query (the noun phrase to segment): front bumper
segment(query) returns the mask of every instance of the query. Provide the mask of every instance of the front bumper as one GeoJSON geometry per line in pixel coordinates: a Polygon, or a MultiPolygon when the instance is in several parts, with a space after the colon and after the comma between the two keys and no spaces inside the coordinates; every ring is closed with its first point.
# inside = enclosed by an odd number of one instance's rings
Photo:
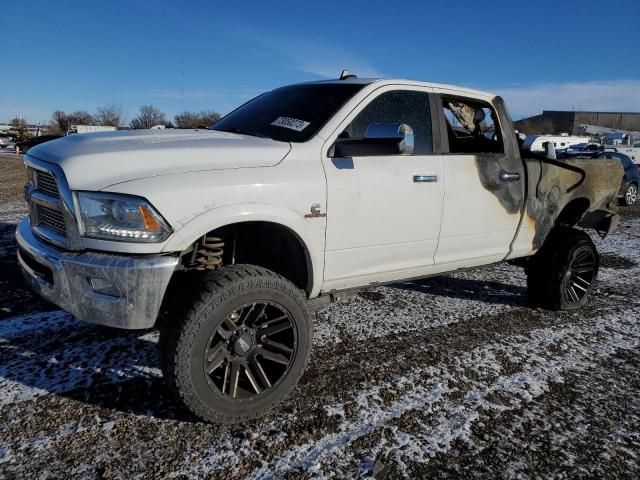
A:
{"type": "Polygon", "coordinates": [[[127,329],[143,329],[154,326],[168,284],[178,262],[178,257],[167,255],[126,255],[92,252],[74,252],[63,250],[41,240],[33,234],[28,217],[24,217],[19,224],[16,233],[18,248],[18,262],[27,281],[41,296],[73,314],[76,318],[92,323],[127,329]]]}

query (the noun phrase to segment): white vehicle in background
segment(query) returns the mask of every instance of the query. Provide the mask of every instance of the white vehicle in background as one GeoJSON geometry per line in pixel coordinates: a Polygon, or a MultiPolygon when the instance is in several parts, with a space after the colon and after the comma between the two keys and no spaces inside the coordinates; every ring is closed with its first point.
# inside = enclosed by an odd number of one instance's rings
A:
{"type": "Polygon", "coordinates": [[[604,143],[605,147],[614,149],[615,151],[623,154],[631,158],[631,159],[636,165],[640,164],[640,132],[637,137],[635,137],[628,133],[609,133],[604,138],[604,143]]]}
{"type": "Polygon", "coordinates": [[[7,136],[0,136],[0,148],[5,148],[9,147],[12,143],[12,141],[11,137],[7,136]]]}
{"type": "Polygon", "coordinates": [[[67,135],[72,134],[97,133],[95,132],[106,132],[117,131],[117,127],[111,126],[82,125],[72,125],[70,129],[67,131],[67,135]]]}
{"type": "Polygon", "coordinates": [[[559,135],[531,135],[526,138],[523,147],[523,149],[534,152],[545,152],[544,143],[551,142],[556,150],[564,150],[580,144],[588,144],[590,141],[590,137],[576,136],[571,136],[567,134],[563,134],[559,135]]]}

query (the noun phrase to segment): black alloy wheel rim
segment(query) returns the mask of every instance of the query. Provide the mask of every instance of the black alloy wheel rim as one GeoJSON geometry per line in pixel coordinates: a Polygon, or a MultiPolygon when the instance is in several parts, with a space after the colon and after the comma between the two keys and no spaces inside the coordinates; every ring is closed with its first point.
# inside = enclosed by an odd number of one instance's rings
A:
{"type": "Polygon", "coordinates": [[[258,301],[245,304],[233,310],[219,325],[208,340],[204,355],[204,374],[210,388],[217,394],[228,400],[239,402],[254,400],[258,397],[263,397],[275,389],[290,371],[297,347],[297,332],[290,314],[283,306],[271,301],[258,301]]]}
{"type": "Polygon", "coordinates": [[[587,295],[595,279],[596,261],[594,253],[591,248],[584,246],[575,251],[564,279],[564,287],[567,301],[572,304],[577,304],[587,295]]]}

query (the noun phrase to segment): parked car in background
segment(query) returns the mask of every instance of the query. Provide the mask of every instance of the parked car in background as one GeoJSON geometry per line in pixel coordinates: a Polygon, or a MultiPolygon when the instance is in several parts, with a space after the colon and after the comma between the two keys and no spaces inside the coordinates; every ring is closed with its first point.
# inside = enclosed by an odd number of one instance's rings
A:
{"type": "Polygon", "coordinates": [[[640,165],[640,145],[635,144],[634,134],[630,132],[629,133],[621,132],[611,132],[606,135],[604,140],[606,147],[614,147],[619,152],[631,158],[632,162],[640,165]]]}
{"type": "Polygon", "coordinates": [[[0,148],[4,148],[8,147],[11,143],[12,141],[11,137],[7,136],[0,136],[0,148]]]}
{"type": "Polygon", "coordinates": [[[565,158],[586,157],[591,158],[595,155],[601,153],[605,149],[600,145],[593,143],[582,143],[570,147],[563,150],[561,149],[556,149],[556,153],[560,156],[565,158]]]}
{"type": "Polygon", "coordinates": [[[620,205],[630,206],[634,205],[637,200],[638,193],[638,189],[640,185],[640,171],[628,155],[617,152],[606,151],[597,155],[597,158],[604,159],[615,159],[621,162],[624,169],[624,175],[618,197],[620,205]]]}
{"type": "Polygon", "coordinates": [[[33,138],[19,142],[15,144],[16,148],[18,149],[20,153],[28,153],[29,149],[37,145],[53,140],[57,139],[62,137],[59,135],[43,135],[41,136],[33,137],[33,138]]]}

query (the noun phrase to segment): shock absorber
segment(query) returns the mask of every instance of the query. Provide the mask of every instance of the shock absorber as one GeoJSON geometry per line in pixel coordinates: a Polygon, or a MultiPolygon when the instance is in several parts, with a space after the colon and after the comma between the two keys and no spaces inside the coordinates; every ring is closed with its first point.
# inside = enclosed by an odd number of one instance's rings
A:
{"type": "Polygon", "coordinates": [[[222,261],[224,243],[221,238],[205,235],[202,239],[196,251],[195,261],[197,270],[214,270],[218,268],[222,265],[222,261]]]}

